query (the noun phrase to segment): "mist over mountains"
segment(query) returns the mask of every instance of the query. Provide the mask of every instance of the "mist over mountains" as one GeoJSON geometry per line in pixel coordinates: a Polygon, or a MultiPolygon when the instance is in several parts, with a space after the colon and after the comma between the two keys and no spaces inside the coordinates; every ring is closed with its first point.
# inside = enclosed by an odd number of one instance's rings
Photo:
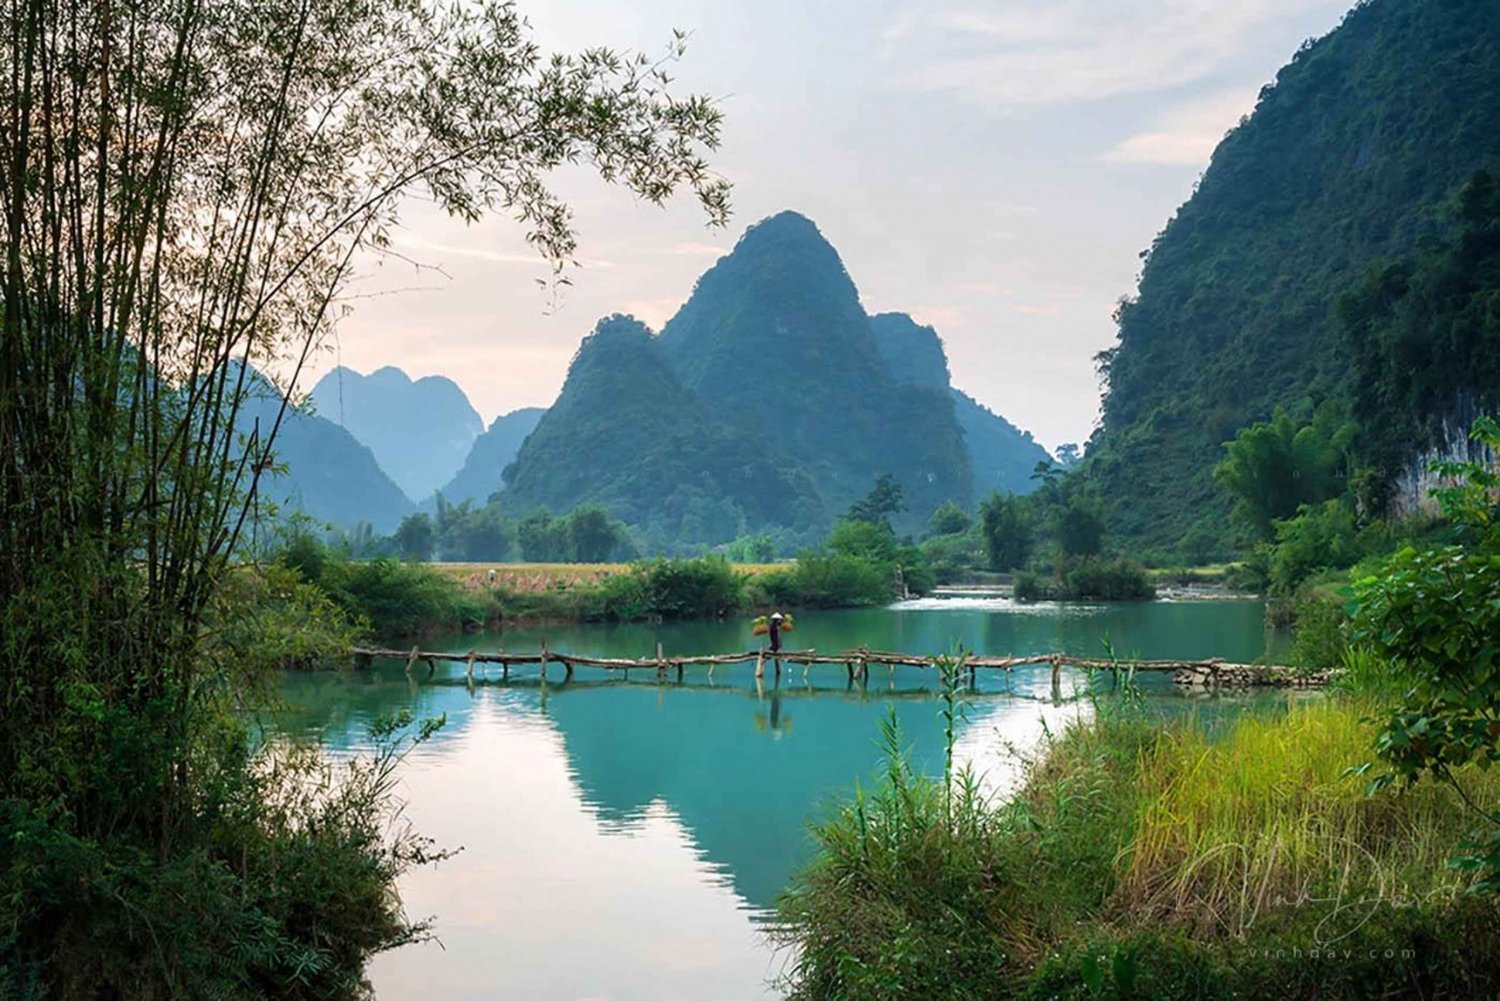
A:
{"type": "Polygon", "coordinates": [[[386,366],[364,376],[340,365],[322,377],[309,394],[318,414],[343,427],[371,449],[385,471],[414,503],[423,501],[458,473],[476,440],[485,430],[482,420],[458,385],[443,376],[427,376],[412,381],[400,368],[386,366]]]}

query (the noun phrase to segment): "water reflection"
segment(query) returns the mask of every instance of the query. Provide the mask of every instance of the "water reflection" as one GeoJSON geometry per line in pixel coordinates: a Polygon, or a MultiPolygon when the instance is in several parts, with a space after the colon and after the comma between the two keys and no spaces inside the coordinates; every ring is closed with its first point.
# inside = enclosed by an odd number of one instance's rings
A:
{"type": "MultiPolygon", "coordinates": [[[[399,664],[378,664],[366,672],[288,676],[282,728],[321,732],[334,748],[360,748],[373,717],[407,707],[417,716],[447,715],[448,725],[412,755],[402,772],[408,820],[444,847],[464,846],[456,859],[412,874],[402,887],[409,912],[436,915],[441,942],[379,956],[370,973],[382,998],[760,997],[779,965],[755,923],[810,852],[806,823],[878,767],[878,720],[893,710],[919,767],[935,773],[942,769],[942,732],[930,670],[873,668],[865,683],[850,683],[842,667],[804,669],[789,664],[756,680],[751,666],[689,670],[681,683],[638,671],[627,681],[580,667],[568,681],[516,671],[503,683],[495,670],[468,683],[462,665],[440,665],[432,678],[407,678],[399,664]]],[[[1151,656],[1254,658],[1264,647],[1259,605],[1177,606],[1158,604],[1114,607],[908,608],[798,617],[798,645],[940,651],[962,645],[988,652],[1098,652],[1105,632],[1123,649],[1151,656]]],[[[955,755],[985,774],[989,789],[1005,791],[1018,775],[1016,753],[1087,710],[1087,702],[1053,703],[1048,668],[981,673],[955,755]]],[[[696,623],[677,626],[572,627],[547,631],[550,648],[592,655],[642,656],[662,642],[670,652],[744,649],[750,643],[748,623],[696,623]]],[[[537,648],[540,630],[450,638],[448,649],[537,648]]],[[[1160,712],[1190,711],[1162,676],[1145,679],[1160,712]]],[[[1083,675],[1064,673],[1065,696],[1087,683],[1083,675]]]]}

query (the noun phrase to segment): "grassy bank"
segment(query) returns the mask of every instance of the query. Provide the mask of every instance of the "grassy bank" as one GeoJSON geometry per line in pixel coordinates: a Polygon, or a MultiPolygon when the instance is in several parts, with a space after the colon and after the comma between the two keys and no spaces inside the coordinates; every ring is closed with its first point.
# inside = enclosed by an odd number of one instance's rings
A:
{"type": "MultiPolygon", "coordinates": [[[[1370,706],[1346,697],[1300,706],[1282,714],[1246,716],[1212,742],[1190,721],[1161,728],[1128,711],[1104,711],[1054,737],[1032,763],[1020,794],[992,804],[961,778],[951,789],[912,772],[889,736],[885,778],[815,830],[821,853],[782,901],[783,934],[802,948],[787,987],[799,998],[1010,997],[1142,998],[1492,996],[1500,989],[1500,906],[1494,898],[1463,893],[1471,878],[1447,864],[1470,822],[1453,790],[1436,784],[1371,796],[1344,770],[1370,759],[1374,728],[1364,720],[1370,706]]],[[[1465,774],[1471,794],[1500,801],[1500,775],[1465,774]]]]}
{"type": "Polygon", "coordinates": [[[259,649],[285,667],[317,667],[329,660],[329,651],[347,648],[349,635],[407,636],[509,623],[564,622],[621,622],[723,617],[773,606],[790,609],[857,607],[883,604],[905,589],[919,594],[931,585],[930,576],[918,563],[899,564],[897,550],[809,551],[793,563],[736,565],[718,556],[641,561],[629,564],[428,564],[385,559],[356,561],[306,533],[292,538],[269,563],[243,569],[243,590],[254,600],[238,603],[237,622],[227,623],[230,637],[249,630],[267,639],[259,649]]]}

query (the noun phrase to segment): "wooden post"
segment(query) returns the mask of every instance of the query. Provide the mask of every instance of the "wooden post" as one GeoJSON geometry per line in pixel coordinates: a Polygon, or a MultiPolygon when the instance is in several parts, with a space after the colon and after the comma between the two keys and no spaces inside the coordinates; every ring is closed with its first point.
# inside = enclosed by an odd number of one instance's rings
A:
{"type": "Polygon", "coordinates": [[[656,645],[656,665],[657,675],[659,679],[665,676],[666,669],[666,665],[664,661],[664,654],[662,642],[658,641],[656,645]]]}
{"type": "Polygon", "coordinates": [[[471,649],[468,654],[466,665],[466,676],[469,681],[472,681],[476,652],[471,649]]]}
{"type": "Polygon", "coordinates": [[[571,680],[573,673],[573,663],[568,660],[564,660],[563,662],[565,670],[565,680],[571,680]]]}
{"type": "Polygon", "coordinates": [[[861,655],[859,663],[859,674],[861,682],[864,683],[868,681],[868,660],[866,656],[861,655]]]}
{"type": "Polygon", "coordinates": [[[677,680],[680,684],[683,680],[684,672],[684,663],[680,661],[676,663],[677,676],[677,680]]]}
{"type": "Polygon", "coordinates": [[[1055,656],[1051,658],[1051,690],[1054,701],[1060,700],[1060,677],[1061,659],[1055,656]]]}
{"type": "Polygon", "coordinates": [[[411,651],[407,659],[405,667],[405,672],[409,677],[412,667],[419,656],[420,650],[418,646],[414,646],[411,651]]]}
{"type": "Polygon", "coordinates": [[[846,669],[848,677],[848,682],[852,685],[854,678],[854,666],[852,661],[846,661],[846,669]]]}
{"type": "Polygon", "coordinates": [[[763,677],[763,665],[765,649],[762,647],[757,651],[755,677],[758,679],[763,677]]]}
{"type": "Polygon", "coordinates": [[[430,679],[435,675],[436,665],[435,659],[431,657],[424,658],[429,668],[427,677],[430,679]]]}
{"type": "Polygon", "coordinates": [[[541,679],[545,680],[546,676],[546,668],[548,659],[547,642],[544,637],[540,644],[540,655],[539,662],[541,679]]]}

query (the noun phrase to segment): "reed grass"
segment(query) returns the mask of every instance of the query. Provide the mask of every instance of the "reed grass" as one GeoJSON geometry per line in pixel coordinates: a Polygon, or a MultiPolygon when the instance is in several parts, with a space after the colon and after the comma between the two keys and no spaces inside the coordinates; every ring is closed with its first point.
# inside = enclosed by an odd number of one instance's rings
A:
{"type": "MultiPolygon", "coordinates": [[[[1367,705],[1348,699],[1293,706],[1284,716],[1249,715],[1239,720],[1215,742],[1193,727],[1169,727],[1139,768],[1136,831],[1112,907],[1119,913],[1180,924],[1195,933],[1244,937],[1257,921],[1276,908],[1351,899],[1374,901],[1451,898],[1462,892],[1468,879],[1447,864],[1471,823],[1455,793],[1435,783],[1366,797],[1363,781],[1348,770],[1372,759],[1373,725],[1366,721],[1367,705]]],[[[1500,774],[1474,772],[1466,783],[1491,803],[1500,797],[1500,774]]]]}

